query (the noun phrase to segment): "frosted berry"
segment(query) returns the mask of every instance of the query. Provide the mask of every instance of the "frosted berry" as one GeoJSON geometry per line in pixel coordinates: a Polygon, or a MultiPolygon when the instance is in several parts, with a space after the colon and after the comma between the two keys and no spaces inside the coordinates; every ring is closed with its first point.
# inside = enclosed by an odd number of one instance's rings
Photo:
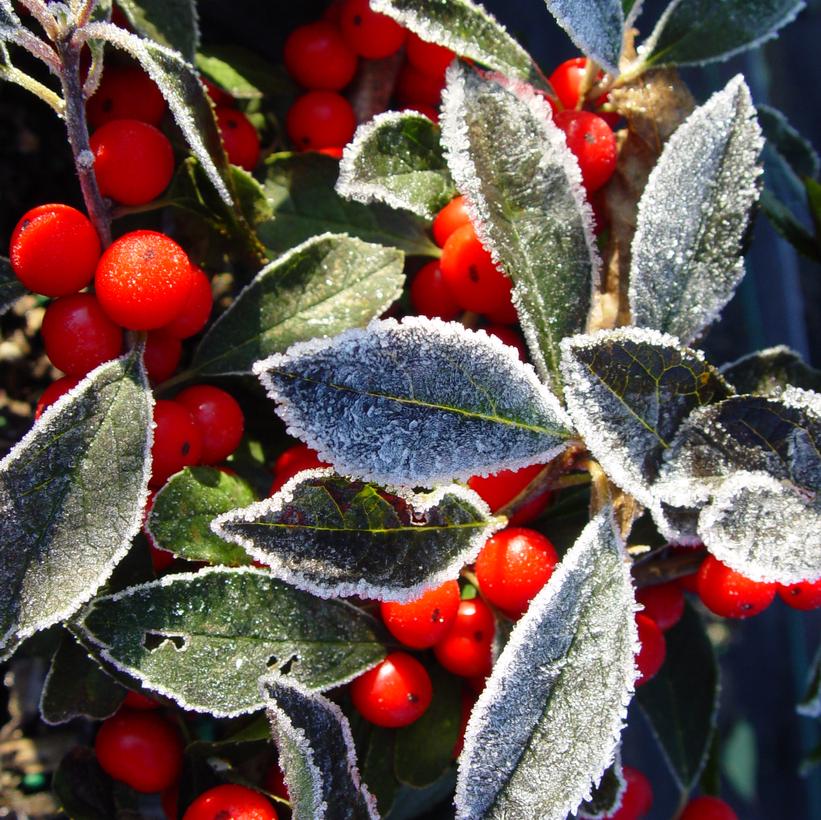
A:
{"type": "Polygon", "coordinates": [[[337,93],[329,91],[311,91],[298,98],[288,111],[286,118],[286,128],[289,137],[296,148],[304,150],[319,148],[330,145],[345,145],[350,141],[356,128],[356,118],[350,103],[343,97],[337,93]]]}
{"type": "Polygon", "coordinates": [[[411,282],[410,293],[411,302],[417,314],[433,318],[440,318],[446,321],[454,320],[460,315],[461,311],[446,285],[438,260],[434,260],[424,265],[416,274],[411,282]]]}
{"type": "Polygon", "coordinates": [[[433,237],[438,246],[443,247],[449,236],[459,228],[470,223],[470,217],[468,213],[465,196],[457,196],[439,211],[432,224],[433,237]]]}
{"type": "MultiPolygon", "coordinates": [[[[470,478],[468,482],[469,487],[480,495],[494,513],[501,509],[523,492],[542,470],[545,464],[529,465],[516,471],[506,470],[484,477],[475,476],[470,478]]],[[[534,519],[543,511],[552,496],[549,490],[544,490],[520,507],[509,520],[509,524],[522,524],[534,519]]]]}
{"type": "Polygon", "coordinates": [[[203,270],[196,265],[191,265],[193,276],[188,298],[182,310],[171,322],[164,326],[164,330],[181,339],[185,339],[197,334],[205,327],[211,314],[213,299],[210,280],[203,270]]]}
{"type": "Polygon", "coordinates": [[[682,617],[684,610],[684,596],[680,587],[674,582],[641,588],[636,595],[636,600],[644,606],[643,613],[655,621],[662,631],[666,631],[675,625],[682,617]]]}
{"type": "Polygon", "coordinates": [[[478,598],[460,601],[456,617],[450,629],[434,647],[434,654],[441,665],[447,670],[454,674],[465,677],[487,676],[491,668],[491,646],[495,629],[495,620],[492,612],[482,599],[478,598]]]}
{"type": "Polygon", "coordinates": [[[202,433],[202,444],[201,463],[206,464],[216,464],[224,460],[234,452],[241,441],[244,429],[244,415],[238,403],[229,393],[216,387],[205,385],[195,385],[184,390],[175,397],[175,401],[187,408],[202,433]]]}
{"type": "Polygon", "coordinates": [[[144,363],[150,381],[156,384],[164,381],[174,374],[179,364],[182,353],[182,341],[164,328],[148,331],[144,353],[144,363]]]}
{"type": "Polygon", "coordinates": [[[80,382],[80,377],[64,376],[51,383],[42,393],[37,403],[35,411],[35,420],[40,418],[43,412],[51,405],[80,382]]]}
{"type": "Polygon", "coordinates": [[[711,796],[702,796],[694,799],[689,802],[678,820],[738,820],[738,815],[726,802],[719,798],[711,796]]]}
{"type": "Polygon", "coordinates": [[[86,107],[87,117],[91,126],[96,129],[113,120],[126,119],[139,120],[155,126],[161,122],[167,107],[165,100],[157,86],[146,73],[139,68],[133,67],[120,68],[112,67],[106,69],[98,89],[88,102],[86,107]]]}
{"type": "Polygon", "coordinates": [[[589,194],[604,186],[612,176],[616,168],[617,158],[617,149],[615,137],[611,128],[601,117],[593,113],[585,111],[566,110],[555,114],[555,123],[565,134],[568,147],[577,159],[581,172],[583,184],[589,194]]]}
{"type": "Polygon", "coordinates": [[[407,62],[401,70],[397,78],[394,94],[399,103],[414,103],[435,107],[439,105],[444,84],[444,77],[434,77],[420,71],[407,62]]]}
{"type": "Polygon", "coordinates": [[[183,820],[277,820],[278,814],[269,800],[259,792],[238,784],[225,784],[210,789],[202,793],[190,805],[183,815],[183,820]]]}
{"type": "Polygon", "coordinates": [[[338,91],[350,83],[356,73],[357,65],[357,56],[344,40],[336,27],[325,21],[317,21],[299,27],[292,31],[284,44],[284,62],[286,68],[295,81],[307,89],[338,91]]]}
{"type": "Polygon", "coordinates": [[[612,814],[607,815],[607,820],[638,820],[646,815],[652,807],[653,801],[653,793],[651,783],[644,774],[638,770],[626,765],[623,768],[623,774],[626,784],[622,797],[621,805],[617,811],[612,814]]]}
{"type": "Polygon", "coordinates": [[[399,24],[385,15],[372,11],[368,0],[345,0],[339,12],[339,24],[342,35],[353,51],[360,56],[369,59],[380,59],[396,53],[405,41],[406,32],[399,24]]]}
{"type": "Polygon", "coordinates": [[[202,434],[187,408],[177,402],[166,400],[157,400],[154,410],[154,439],[152,447],[152,471],[150,486],[156,488],[162,486],[169,477],[185,467],[199,464],[202,448],[202,434]]]}
{"type": "Polygon", "coordinates": [[[789,585],[778,585],[778,594],[784,602],[794,609],[807,611],[821,607],[821,579],[814,581],[805,581],[789,585]]]}
{"type": "Polygon", "coordinates": [[[406,55],[409,63],[417,70],[436,78],[442,78],[447,68],[456,56],[454,52],[443,46],[422,40],[418,35],[412,32],[408,32],[406,42],[406,55]]]}
{"type": "Polygon", "coordinates": [[[652,619],[642,614],[637,614],[636,619],[640,649],[635,658],[635,662],[639,672],[639,676],[635,683],[637,687],[647,682],[657,674],[663,664],[666,654],[666,641],[660,628],[652,619]]]}
{"type": "Polygon", "coordinates": [[[709,554],[699,569],[697,580],[697,588],[698,594],[705,606],[718,616],[733,618],[745,618],[758,614],[768,607],[774,599],[777,588],[777,584],[756,582],[732,570],[713,556],[709,554]]]}
{"type": "Polygon", "coordinates": [[[250,120],[241,111],[231,108],[220,106],[215,111],[215,116],[226,153],[230,162],[248,171],[253,171],[259,161],[260,149],[259,135],[250,120]]]}
{"type": "Polygon", "coordinates": [[[451,580],[434,589],[429,590],[420,597],[407,603],[384,601],[380,604],[381,617],[389,630],[402,644],[415,649],[423,649],[431,647],[439,641],[448,630],[456,617],[460,602],[460,590],[457,580],[451,580]]]}

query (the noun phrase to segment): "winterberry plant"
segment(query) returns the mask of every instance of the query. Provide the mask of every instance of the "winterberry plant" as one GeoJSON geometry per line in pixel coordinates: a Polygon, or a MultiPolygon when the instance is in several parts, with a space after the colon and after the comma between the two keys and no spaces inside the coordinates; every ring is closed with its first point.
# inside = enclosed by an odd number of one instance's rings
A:
{"type": "MultiPolygon", "coordinates": [[[[31,425],[0,462],[0,656],[14,675],[27,662],[40,713],[13,719],[36,738],[82,725],[53,771],[51,807],[75,819],[131,816],[349,818],[637,818],[676,803],[680,817],[737,816],[719,794],[719,671],[714,644],[772,605],[805,612],[821,607],[821,376],[787,348],[766,349],[717,368],[701,345],[745,276],[744,252],[760,211],[801,254],[820,260],[819,160],[812,148],[775,108],[756,108],[743,75],[698,102],[676,71],[757,47],[801,11],[801,0],[672,0],[655,25],[645,24],[641,2],[547,0],[547,8],[581,54],[556,66],[541,66],[486,10],[471,0],[334,0],[320,18],[282,34],[282,71],[249,51],[201,42],[195,0],[0,1],[0,77],[33,93],[63,120],[85,212],[59,201],[41,203],[20,216],[0,265],[0,302],[27,305],[43,388],[30,402],[31,425]],[[623,739],[639,708],[673,777],[664,787],[622,760],[623,739]],[[813,219],[795,217],[796,200],[813,219]]],[[[821,654],[797,711],[821,717],[821,654]]]]}

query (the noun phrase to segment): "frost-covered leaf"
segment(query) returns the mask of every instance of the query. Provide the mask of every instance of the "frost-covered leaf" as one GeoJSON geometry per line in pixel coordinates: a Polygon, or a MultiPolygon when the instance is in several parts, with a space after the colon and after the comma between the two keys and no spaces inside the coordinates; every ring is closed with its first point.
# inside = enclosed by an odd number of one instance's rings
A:
{"type": "Polygon", "coordinates": [[[0,257],[0,315],[6,311],[13,303],[27,292],[25,288],[17,278],[12,269],[9,260],[4,257],[0,257]]]}
{"type": "Polygon", "coordinates": [[[250,373],[254,362],[271,354],[284,351],[295,342],[336,334],[352,327],[363,326],[386,310],[401,294],[404,281],[403,269],[404,255],[397,249],[367,243],[349,236],[325,234],[311,239],[264,267],[206,333],[195,353],[192,367],[200,376],[239,375],[250,373]]]}
{"type": "Polygon", "coordinates": [[[379,817],[374,799],[361,779],[357,765],[356,754],[348,720],[336,703],[273,675],[262,682],[266,706],[290,798],[294,820],[375,820],[379,817]]]}
{"type": "Polygon", "coordinates": [[[662,455],[682,422],[693,409],[727,397],[730,391],[716,370],[706,362],[700,352],[681,347],[676,338],[650,330],[626,328],[567,339],[562,345],[567,405],[573,422],[593,455],[616,484],[648,507],[655,500],[651,486],[657,477],[662,455]]]}
{"type": "Polygon", "coordinates": [[[784,114],[777,109],[767,105],[757,105],[757,115],[765,139],[789,164],[792,169],[799,178],[810,177],[814,178],[818,175],[821,164],[819,157],[811,143],[793,127],[784,114]]]}
{"type": "Polygon", "coordinates": [[[207,45],[196,54],[196,66],[205,77],[236,99],[246,100],[257,99],[267,96],[281,98],[296,94],[296,88],[282,67],[271,64],[254,52],[235,44],[217,45],[207,45]]]}
{"type": "Polygon", "coordinates": [[[117,0],[117,4],[124,12],[134,30],[143,36],[158,42],[181,53],[189,61],[193,63],[199,40],[198,18],[195,0],[117,0]]]}
{"type": "Polygon", "coordinates": [[[283,584],[257,569],[213,567],[195,573],[179,573],[94,600],[80,615],[79,628],[104,659],[145,686],[175,700],[181,707],[227,717],[254,711],[264,706],[258,688],[259,676],[276,670],[311,688],[321,690],[347,682],[381,660],[386,653],[375,632],[376,624],[366,613],[342,601],[325,601],[283,584]]]}
{"type": "Polygon", "coordinates": [[[383,112],[358,128],[353,141],[346,146],[342,158],[336,190],[343,197],[365,203],[376,201],[385,203],[395,208],[404,208],[430,220],[457,194],[442,151],[439,126],[423,115],[415,112],[383,112]]]}
{"type": "Polygon", "coordinates": [[[797,705],[796,709],[798,713],[806,717],[815,718],[821,717],[821,647],[820,645],[811,664],[804,694],[801,700],[797,705]]]}
{"type": "Polygon", "coordinates": [[[777,397],[790,385],[807,390],[811,390],[821,393],[821,372],[811,367],[804,362],[798,353],[784,346],[778,346],[750,354],[720,368],[722,374],[739,394],[754,394],[772,397],[777,397]]]}
{"type": "Polygon", "coordinates": [[[543,98],[524,88],[513,88],[492,77],[485,77],[464,66],[450,67],[442,114],[443,138],[451,171],[459,188],[468,198],[480,238],[515,284],[514,299],[537,370],[543,378],[554,380],[558,388],[559,341],[584,329],[591,300],[592,281],[599,264],[592,229],[592,214],[582,189],[580,171],[543,98]]]}
{"type": "Polygon", "coordinates": [[[255,495],[251,487],[242,479],[212,467],[188,467],[172,477],[155,496],[147,522],[147,529],[158,547],[191,561],[205,561],[212,564],[237,565],[251,563],[245,551],[217,536],[210,528],[212,520],[222,514],[255,501],[255,495]]]}
{"type": "Polygon", "coordinates": [[[739,75],[722,90],[693,112],[669,139],[640,199],[637,226],[632,246],[629,298],[634,324],[670,333],[689,343],[715,319],[732,296],[744,273],[741,242],[750,220],[751,209],[758,196],[758,158],[763,142],[748,88],[739,75]]]}
{"type": "Polygon", "coordinates": [[[591,798],[582,803],[579,810],[579,816],[588,820],[595,820],[611,816],[620,808],[625,790],[626,782],[624,778],[620,751],[617,750],[614,761],[605,771],[598,785],[593,790],[591,798]]]}
{"type": "Polygon", "coordinates": [[[483,331],[469,331],[460,324],[409,316],[401,322],[390,320],[372,322],[365,330],[350,330],[332,339],[296,344],[285,355],[274,355],[254,367],[292,435],[303,439],[341,474],[385,484],[427,486],[548,461],[565,447],[570,436],[567,420],[555,397],[539,382],[531,366],[520,363],[514,351],[483,331]]]}
{"type": "Polygon", "coordinates": [[[658,65],[682,65],[701,64],[717,60],[724,60],[738,53],[754,47],[775,36],[780,29],[792,21],[805,5],[804,0],[672,0],[644,47],[649,62],[658,65]]]}
{"type": "Polygon", "coordinates": [[[460,760],[455,802],[458,818],[506,818],[510,820],[562,820],[590,796],[592,790],[614,758],[635,678],[633,657],[638,645],[629,565],[615,527],[611,508],[607,508],[589,523],[516,627],[471,715],[460,760]]]}
{"type": "Polygon", "coordinates": [[[17,29],[21,27],[21,23],[19,18],[15,12],[10,0],[0,0],[0,38],[4,39],[11,39],[17,29]]]}
{"type": "Polygon", "coordinates": [[[581,3],[576,0],[546,0],[547,7],[579,50],[613,74],[617,74],[622,48],[623,32],[625,23],[622,0],[591,0],[581,3]]]}
{"type": "Polygon", "coordinates": [[[0,654],[11,651],[20,640],[70,616],[107,580],[115,566],[125,555],[142,522],[150,464],[152,397],[139,353],[137,349],[129,355],[102,365],[48,409],[30,431],[0,463],[0,589],[0,654]]]}
{"type": "Polygon", "coordinates": [[[713,648],[700,617],[688,604],[680,622],[666,633],[666,659],[657,675],[637,690],[636,698],[667,762],[673,776],[682,791],[690,791],[695,787],[707,760],[715,729],[719,695],[719,669],[713,648]]]}
{"type": "Polygon", "coordinates": [[[440,250],[429,237],[427,221],[404,210],[396,210],[382,203],[364,204],[344,199],[335,190],[339,169],[338,161],[313,151],[300,154],[277,154],[266,159],[264,188],[274,213],[273,217],[257,225],[257,232],[260,239],[273,255],[279,254],[317,235],[328,232],[345,233],[367,241],[402,249],[408,254],[426,256],[440,256],[440,250]]]}
{"type": "Polygon", "coordinates": [[[482,6],[468,0],[371,0],[371,8],[396,20],[403,26],[418,34],[423,40],[443,45],[462,57],[468,58],[506,75],[527,80],[539,80],[539,73],[530,56],[482,6]]]}
{"type": "Polygon", "coordinates": [[[299,473],[273,497],[219,516],[212,527],[221,537],[241,545],[250,556],[266,565],[275,576],[320,597],[345,597],[354,595],[383,600],[411,600],[426,590],[458,576],[461,567],[473,561],[487,538],[503,525],[504,519],[494,519],[479,495],[455,484],[427,494],[392,495],[376,486],[335,476],[332,470],[312,470],[299,473]]]}

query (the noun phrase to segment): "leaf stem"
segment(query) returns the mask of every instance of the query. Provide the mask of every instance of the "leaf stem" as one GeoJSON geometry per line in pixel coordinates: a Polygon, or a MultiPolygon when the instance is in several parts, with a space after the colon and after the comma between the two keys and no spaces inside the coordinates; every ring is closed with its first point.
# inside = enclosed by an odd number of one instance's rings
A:
{"type": "Polygon", "coordinates": [[[61,68],[60,58],[53,48],[31,32],[24,28],[17,28],[12,35],[12,42],[24,49],[47,65],[47,66],[55,75],[60,76],[61,68]]]}
{"type": "Polygon", "coordinates": [[[20,5],[22,6],[34,17],[44,30],[49,39],[53,41],[57,39],[58,33],[58,29],[54,17],[47,8],[47,3],[42,0],[19,0],[20,5]]]}
{"type": "Polygon", "coordinates": [[[9,63],[4,66],[0,66],[0,78],[18,85],[36,96],[48,105],[62,118],[65,112],[65,105],[63,99],[54,91],[9,63]]]}

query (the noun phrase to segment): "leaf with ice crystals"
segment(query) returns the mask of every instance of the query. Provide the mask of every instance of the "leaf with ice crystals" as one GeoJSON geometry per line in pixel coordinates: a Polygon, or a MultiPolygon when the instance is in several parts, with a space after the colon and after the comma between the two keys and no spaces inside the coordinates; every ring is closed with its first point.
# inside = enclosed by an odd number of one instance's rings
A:
{"type": "Polygon", "coordinates": [[[578,811],[579,817],[591,820],[603,819],[612,816],[621,806],[624,793],[627,785],[623,772],[620,749],[615,752],[615,759],[605,771],[599,783],[593,790],[591,798],[583,802],[578,811]]]}
{"type": "Polygon", "coordinates": [[[775,36],[780,29],[790,23],[805,6],[804,0],[673,0],[663,14],[643,48],[647,61],[655,65],[690,65],[722,60],[754,47],[775,36]]]}
{"type": "Polygon", "coordinates": [[[363,326],[386,310],[401,294],[404,282],[403,265],[405,255],[398,249],[368,243],[346,235],[326,234],[310,239],[264,267],[206,333],[195,353],[191,369],[204,376],[244,375],[251,372],[254,362],[271,354],[284,351],[295,342],[333,335],[352,327],[363,326]]]}
{"type": "Polygon", "coordinates": [[[458,818],[563,819],[586,799],[614,758],[635,679],[634,654],[638,647],[634,598],[629,565],[609,506],[588,524],[515,628],[470,716],[460,759],[455,801],[458,818]]]}
{"type": "Polygon", "coordinates": [[[175,574],[93,600],[81,614],[78,623],[91,648],[119,670],[139,680],[145,688],[167,696],[185,708],[222,717],[234,716],[260,709],[264,704],[257,687],[260,676],[275,670],[313,689],[322,690],[345,683],[379,662],[386,655],[371,617],[345,602],[322,600],[277,581],[264,571],[248,568],[213,567],[194,573],[175,574]]]}
{"type": "Polygon", "coordinates": [[[449,579],[457,577],[462,566],[473,561],[487,538],[504,524],[504,519],[494,519],[483,500],[472,491],[454,484],[427,494],[392,495],[376,486],[335,476],[332,470],[312,470],[298,473],[273,497],[217,517],[212,526],[221,539],[236,542],[280,579],[321,597],[345,597],[354,595],[382,600],[410,600],[449,579]]]}
{"type": "Polygon", "coordinates": [[[810,667],[804,694],[800,702],[797,704],[796,711],[800,714],[806,717],[816,718],[821,717],[821,645],[819,648],[810,667]]]}
{"type": "Polygon", "coordinates": [[[15,12],[10,0],[0,0],[0,39],[13,39],[14,34],[21,26],[20,20],[15,12]]]}
{"type": "Polygon", "coordinates": [[[576,0],[545,0],[548,9],[579,50],[613,74],[618,74],[618,67],[622,49],[623,33],[625,23],[622,0],[589,0],[583,4],[576,0]]]}
{"type": "Polygon", "coordinates": [[[124,13],[134,31],[163,45],[177,50],[190,62],[194,61],[199,40],[198,18],[195,0],[117,0],[117,5],[124,13]]]}
{"type": "Polygon", "coordinates": [[[757,115],[765,139],[788,163],[794,172],[799,178],[810,177],[814,178],[818,175],[821,164],[817,153],[809,141],[794,128],[783,113],[777,109],[767,105],[757,105],[757,115]]]}
{"type": "Polygon", "coordinates": [[[392,18],[424,40],[444,46],[462,57],[468,58],[506,75],[540,83],[544,82],[530,56],[482,6],[469,0],[377,0],[371,0],[371,8],[392,18]]]}
{"type": "Polygon", "coordinates": [[[772,397],[779,397],[789,385],[821,393],[821,372],[811,367],[804,362],[798,353],[784,346],[778,346],[750,354],[720,368],[723,375],[739,394],[754,394],[772,397]]]}
{"type": "Polygon", "coordinates": [[[395,208],[404,208],[429,220],[457,194],[442,151],[439,126],[422,114],[407,111],[381,113],[358,128],[353,140],[344,149],[336,190],[342,197],[365,203],[381,201],[395,208]]]}
{"type": "Polygon", "coordinates": [[[244,550],[216,535],[210,528],[212,520],[219,515],[254,501],[256,496],[249,484],[240,478],[213,467],[188,467],[170,478],[155,496],[145,528],[158,547],[190,561],[205,561],[212,564],[240,565],[251,562],[244,550]]]}
{"type": "Polygon", "coordinates": [[[262,681],[263,695],[289,794],[293,816],[297,820],[378,820],[376,803],[360,776],[349,722],[339,707],[327,699],[278,676],[272,676],[262,681]]]}
{"type": "Polygon", "coordinates": [[[8,259],[4,257],[0,257],[0,316],[18,299],[27,292],[12,270],[11,265],[8,259]]]}
{"type": "Polygon", "coordinates": [[[117,563],[124,557],[141,524],[150,465],[152,398],[138,349],[126,356],[103,364],[45,411],[31,430],[0,463],[0,586],[5,591],[0,600],[0,654],[11,652],[21,640],[72,615],[107,580],[117,563]]]}
{"type": "Polygon", "coordinates": [[[658,743],[673,776],[682,791],[690,791],[695,787],[708,758],[714,734],[719,698],[719,669],[712,645],[705,631],[703,622],[694,609],[688,604],[680,621],[666,633],[666,654],[664,664],[656,676],[637,690],[636,699],[658,743]]]}
{"type": "Polygon", "coordinates": [[[304,440],[341,474],[387,485],[428,486],[548,461],[566,447],[570,436],[567,418],[553,395],[539,382],[531,366],[520,363],[514,351],[483,331],[469,331],[460,324],[409,316],[402,321],[374,321],[365,330],[350,330],[332,339],[296,344],[285,355],[274,355],[254,367],[292,435],[304,440]]]}
{"type": "Polygon", "coordinates": [[[443,139],[452,173],[460,190],[467,196],[478,235],[516,285],[513,296],[537,370],[559,390],[559,344],[562,338],[584,330],[591,301],[592,282],[599,265],[592,229],[592,213],[583,192],[578,164],[568,148],[563,134],[553,122],[546,100],[524,87],[516,88],[459,64],[449,69],[442,114],[443,139]]]}
{"type": "Polygon", "coordinates": [[[732,296],[744,273],[741,242],[749,223],[752,208],[757,198],[760,169],[756,162],[763,143],[748,88],[739,75],[722,90],[693,112],[669,139],[640,199],[636,231],[632,246],[629,298],[634,324],[671,333],[689,344],[719,313],[732,296]]]}
{"type": "Polygon", "coordinates": [[[651,486],[657,477],[662,456],[680,425],[693,409],[727,397],[731,392],[716,370],[705,361],[699,352],[683,348],[676,338],[656,332],[632,327],[566,339],[562,346],[567,405],[572,419],[591,452],[614,483],[647,506],[652,506],[655,497],[651,486]]]}

